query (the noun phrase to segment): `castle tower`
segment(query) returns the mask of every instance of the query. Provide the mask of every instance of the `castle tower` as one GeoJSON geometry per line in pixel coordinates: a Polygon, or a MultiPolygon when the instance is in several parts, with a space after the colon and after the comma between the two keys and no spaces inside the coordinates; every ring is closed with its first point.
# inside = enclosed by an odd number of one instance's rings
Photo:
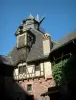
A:
{"type": "MultiPolygon", "coordinates": [[[[10,53],[11,58],[15,65],[16,66],[17,66],[14,70],[14,78],[24,89],[26,91],[30,94],[34,96],[34,98],[41,100],[42,99],[40,95],[48,90],[48,88],[54,85],[54,83],[52,77],[51,63],[48,57],[51,49],[52,49],[53,44],[51,40],[50,35],[45,33],[40,30],[40,25],[44,19],[44,17],[41,19],[39,19],[38,14],[36,18],[31,15],[29,15],[29,17],[25,19],[21,22],[21,24],[18,28],[15,34],[16,38],[17,42],[16,40],[16,45],[10,53]]],[[[49,100],[48,97],[46,98],[49,100]]]]}

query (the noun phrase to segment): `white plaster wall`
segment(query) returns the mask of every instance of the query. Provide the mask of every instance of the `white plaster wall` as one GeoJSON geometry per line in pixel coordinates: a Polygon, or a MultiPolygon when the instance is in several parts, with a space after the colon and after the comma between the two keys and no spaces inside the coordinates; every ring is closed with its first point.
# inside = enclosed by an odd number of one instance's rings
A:
{"type": "Polygon", "coordinates": [[[50,53],[50,42],[48,38],[47,40],[43,40],[43,51],[44,55],[46,55],[50,53]]]}
{"type": "Polygon", "coordinates": [[[17,68],[15,69],[14,70],[14,79],[18,79],[18,68],[17,68]]]}
{"type": "Polygon", "coordinates": [[[45,78],[51,78],[52,74],[51,63],[52,62],[47,61],[49,62],[44,62],[44,66],[45,74],[45,78]]]}
{"type": "Polygon", "coordinates": [[[18,75],[18,69],[17,67],[14,71],[14,75],[18,75]]]}
{"type": "Polygon", "coordinates": [[[41,71],[41,75],[45,75],[44,74],[43,70],[44,72],[44,66],[43,65],[45,64],[41,63],[40,65],[41,71]]]}
{"type": "Polygon", "coordinates": [[[33,73],[34,71],[34,65],[29,65],[31,66],[27,66],[27,72],[29,73],[33,73]]]}
{"type": "Polygon", "coordinates": [[[40,76],[40,71],[37,71],[35,72],[36,76],[40,76]]]}
{"type": "Polygon", "coordinates": [[[40,64],[41,71],[43,71],[43,63],[40,64]]]}

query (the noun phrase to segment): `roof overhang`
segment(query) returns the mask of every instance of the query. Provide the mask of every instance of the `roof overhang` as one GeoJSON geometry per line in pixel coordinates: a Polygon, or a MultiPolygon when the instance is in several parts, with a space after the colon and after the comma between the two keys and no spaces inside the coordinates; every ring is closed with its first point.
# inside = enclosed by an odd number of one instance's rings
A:
{"type": "Polygon", "coordinates": [[[49,59],[50,58],[55,55],[57,54],[61,55],[62,52],[67,52],[68,50],[68,53],[72,51],[75,51],[76,49],[75,50],[76,42],[76,38],[74,38],[74,39],[69,41],[62,45],[57,47],[57,48],[52,49],[52,50],[49,55],[49,59]]]}
{"type": "Polygon", "coordinates": [[[7,56],[0,55],[0,65],[5,65],[13,67],[16,65],[13,64],[13,60],[12,62],[11,57],[7,56]]]}

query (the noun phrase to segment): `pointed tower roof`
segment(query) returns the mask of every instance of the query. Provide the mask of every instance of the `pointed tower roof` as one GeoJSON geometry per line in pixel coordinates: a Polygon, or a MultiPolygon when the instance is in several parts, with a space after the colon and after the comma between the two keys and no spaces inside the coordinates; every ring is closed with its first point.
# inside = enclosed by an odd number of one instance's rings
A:
{"type": "Polygon", "coordinates": [[[34,19],[34,17],[30,14],[27,19],[34,19]]]}
{"type": "Polygon", "coordinates": [[[34,16],[30,14],[27,18],[28,19],[23,19],[26,21],[30,19],[35,21],[39,23],[40,25],[42,23],[45,18],[46,17],[42,17],[40,20],[38,13],[36,17],[34,17],[34,16]]]}

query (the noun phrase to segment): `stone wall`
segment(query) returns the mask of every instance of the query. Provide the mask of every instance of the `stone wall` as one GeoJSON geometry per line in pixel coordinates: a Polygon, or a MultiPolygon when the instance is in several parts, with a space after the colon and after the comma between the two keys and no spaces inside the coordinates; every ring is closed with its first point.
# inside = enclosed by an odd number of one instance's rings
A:
{"type": "MultiPolygon", "coordinates": [[[[37,77],[36,79],[24,80],[24,82],[20,83],[23,89],[29,93],[29,94],[34,95],[34,99],[37,100],[42,100],[41,95],[42,93],[47,92],[49,87],[51,87],[55,86],[55,83],[53,79],[52,78],[45,80],[44,78],[40,78],[38,79],[37,77]],[[31,91],[27,91],[27,85],[30,84],[32,85],[32,90],[31,91]]],[[[49,100],[49,97],[47,97],[47,100],[49,100]]]]}

